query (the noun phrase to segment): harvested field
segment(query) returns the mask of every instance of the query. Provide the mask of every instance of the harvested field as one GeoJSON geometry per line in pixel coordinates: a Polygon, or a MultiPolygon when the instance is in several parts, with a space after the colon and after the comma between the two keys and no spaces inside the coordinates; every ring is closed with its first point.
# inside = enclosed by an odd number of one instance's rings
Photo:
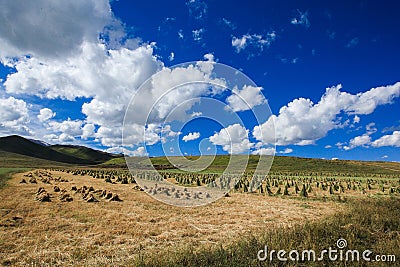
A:
{"type": "Polygon", "coordinates": [[[86,175],[78,175],[57,171],[42,171],[15,174],[6,187],[0,193],[0,213],[1,217],[0,254],[4,265],[25,266],[30,264],[85,265],[93,266],[106,265],[113,261],[114,265],[124,266],[124,262],[145,255],[178,248],[190,244],[200,248],[231,244],[238,238],[250,233],[262,233],[268,229],[294,226],[333,215],[347,206],[342,203],[272,197],[248,193],[234,193],[210,205],[193,208],[178,208],[158,202],[142,191],[135,189],[133,184],[106,183],[103,179],[95,179],[86,175]],[[49,196],[49,202],[39,202],[37,193],[40,186],[49,196]],[[105,191],[118,196],[119,201],[113,201],[103,196],[105,191]],[[37,183],[27,182],[34,177],[37,183]],[[73,199],[67,202],[65,195],[73,199]],[[20,183],[24,178],[27,183],[20,183]]]}

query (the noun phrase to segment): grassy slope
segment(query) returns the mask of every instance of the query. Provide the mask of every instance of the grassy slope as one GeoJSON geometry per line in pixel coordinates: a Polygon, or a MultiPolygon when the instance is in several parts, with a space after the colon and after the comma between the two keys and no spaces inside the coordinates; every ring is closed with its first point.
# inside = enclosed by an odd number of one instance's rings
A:
{"type": "MultiPolygon", "coordinates": [[[[271,170],[271,171],[282,172],[286,171],[291,172],[313,171],[314,172],[334,172],[339,170],[343,172],[349,171],[350,172],[363,172],[376,173],[377,171],[385,173],[390,170],[383,169],[379,166],[374,166],[363,164],[355,164],[349,161],[335,161],[318,159],[304,158],[281,156],[275,156],[271,170]]],[[[229,161],[229,156],[223,155],[216,157],[210,169],[216,169],[225,167],[229,161]]],[[[163,157],[157,157],[152,159],[153,164],[160,165],[164,165],[168,164],[167,158],[163,157]]],[[[249,166],[255,166],[258,160],[258,156],[250,156],[249,161],[249,166]]]]}
{"type": "MultiPolygon", "coordinates": [[[[384,162],[375,162],[353,161],[337,160],[337,161],[318,159],[281,156],[275,156],[271,170],[273,172],[289,172],[293,173],[298,172],[317,172],[328,173],[332,172],[351,173],[384,174],[398,174],[400,170],[400,163],[384,162]]],[[[209,171],[222,171],[229,162],[229,155],[218,155],[209,169],[209,171]]],[[[125,158],[118,158],[104,163],[103,165],[125,166],[125,158]]],[[[166,157],[156,157],[151,159],[152,163],[156,165],[170,165],[166,157]]],[[[251,155],[249,159],[249,170],[255,167],[259,157],[251,155]]],[[[189,157],[189,159],[195,160],[197,157],[189,157]]]]}
{"type": "Polygon", "coordinates": [[[122,167],[126,167],[126,165],[125,158],[123,157],[119,157],[121,158],[114,158],[107,161],[99,165],[102,166],[106,166],[104,167],[111,166],[109,167],[115,166],[122,167]]]}
{"type": "MultiPolygon", "coordinates": [[[[385,163],[379,166],[374,164],[374,162],[357,161],[337,160],[333,161],[329,160],[306,158],[290,157],[275,157],[273,165],[271,169],[273,171],[282,171],[299,172],[303,171],[324,172],[339,172],[343,173],[350,172],[374,174],[376,173],[389,174],[393,174],[393,171],[383,167],[385,163]]],[[[397,165],[400,166],[399,162],[397,165]]]]}
{"type": "Polygon", "coordinates": [[[48,147],[41,145],[19,136],[9,136],[7,137],[0,137],[0,150],[7,152],[10,152],[27,156],[31,157],[60,162],[75,164],[91,164],[95,162],[89,160],[83,160],[79,158],[61,153],[58,152],[48,147]]]}
{"type": "Polygon", "coordinates": [[[71,166],[70,164],[64,163],[48,160],[37,158],[9,152],[0,151],[0,168],[24,168],[47,167],[60,167],[71,166]]]}
{"type": "Polygon", "coordinates": [[[81,146],[56,145],[53,145],[49,147],[59,152],[66,155],[75,157],[81,159],[98,163],[102,163],[116,158],[116,156],[100,151],[85,147],[81,146]]]}

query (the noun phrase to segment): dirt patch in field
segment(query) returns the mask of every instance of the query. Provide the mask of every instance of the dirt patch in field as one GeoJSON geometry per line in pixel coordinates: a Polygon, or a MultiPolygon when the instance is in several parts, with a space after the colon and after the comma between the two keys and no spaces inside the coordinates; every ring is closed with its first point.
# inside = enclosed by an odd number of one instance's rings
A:
{"type": "Polygon", "coordinates": [[[330,202],[300,200],[263,196],[255,194],[231,193],[230,196],[206,206],[191,208],[178,208],[158,202],[144,192],[136,189],[134,184],[113,184],[87,176],[74,175],[51,170],[51,176],[58,179],[43,182],[37,178],[37,184],[19,182],[24,178],[24,173],[17,174],[8,182],[9,186],[0,191],[0,258],[4,260],[0,264],[23,265],[41,264],[66,265],[84,265],[95,266],[109,264],[111,259],[118,266],[142,253],[156,252],[165,249],[169,249],[190,244],[197,246],[208,246],[216,244],[226,244],[247,233],[260,233],[274,227],[288,226],[320,219],[325,216],[329,216],[344,208],[345,204],[330,202]],[[37,201],[37,191],[41,187],[49,194],[50,202],[37,201]],[[110,201],[101,196],[104,191],[117,195],[120,201],[110,201]],[[85,198],[79,190],[91,192],[85,198]],[[66,201],[66,195],[72,200],[66,201]],[[99,201],[87,201],[93,198],[99,201]]]}

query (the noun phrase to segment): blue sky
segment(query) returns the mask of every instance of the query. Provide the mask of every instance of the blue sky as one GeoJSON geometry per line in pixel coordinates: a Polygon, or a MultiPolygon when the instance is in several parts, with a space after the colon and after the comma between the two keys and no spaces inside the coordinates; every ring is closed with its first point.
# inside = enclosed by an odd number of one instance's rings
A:
{"type": "MultiPolygon", "coordinates": [[[[197,116],[185,121],[172,121],[162,124],[157,119],[150,123],[143,138],[145,125],[136,122],[130,133],[131,154],[144,155],[178,154],[178,145],[182,154],[199,154],[199,143],[203,153],[238,153],[269,153],[274,145],[268,137],[268,125],[274,120],[277,155],[286,155],[325,158],[400,161],[400,99],[399,54],[400,28],[397,12],[400,5],[395,1],[232,1],[228,4],[221,1],[104,1],[71,1],[70,5],[41,0],[34,4],[21,1],[0,4],[0,80],[0,135],[18,134],[52,143],[81,144],[113,152],[121,151],[122,124],[129,100],[147,79],[161,69],[168,70],[175,64],[203,60],[211,66],[221,63],[240,70],[254,82],[254,88],[246,92],[240,86],[237,93],[250,96],[251,101],[261,96],[267,100],[273,116],[256,123],[251,116],[251,110],[240,110],[236,112],[242,120],[240,127],[233,124],[222,125],[197,116]],[[234,139],[226,140],[225,132],[234,139]]],[[[202,108],[198,101],[181,112],[188,114],[210,110],[210,105],[202,108]]],[[[159,81],[165,85],[168,81],[183,82],[171,73],[159,81]]],[[[228,99],[230,91],[215,97],[235,109],[228,99]]],[[[181,94],[164,100],[172,106],[179,104],[173,99],[183,99],[181,94]]],[[[201,90],[193,92],[189,97],[211,96],[201,90]]],[[[249,106],[262,108],[265,103],[255,102],[249,106]]],[[[183,69],[187,78],[194,74],[188,69],[183,69]]],[[[264,115],[270,115],[266,106],[264,115]]]]}

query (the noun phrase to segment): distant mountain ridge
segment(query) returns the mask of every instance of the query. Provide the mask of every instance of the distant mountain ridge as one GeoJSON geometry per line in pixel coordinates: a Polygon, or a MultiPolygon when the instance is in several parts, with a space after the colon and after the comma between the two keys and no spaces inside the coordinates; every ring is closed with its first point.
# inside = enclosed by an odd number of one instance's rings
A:
{"type": "Polygon", "coordinates": [[[17,135],[11,135],[13,136],[0,137],[0,151],[4,151],[31,157],[59,162],[72,164],[89,165],[99,164],[120,156],[89,148],[84,146],[66,145],[49,145],[39,140],[30,140],[17,135]]]}

